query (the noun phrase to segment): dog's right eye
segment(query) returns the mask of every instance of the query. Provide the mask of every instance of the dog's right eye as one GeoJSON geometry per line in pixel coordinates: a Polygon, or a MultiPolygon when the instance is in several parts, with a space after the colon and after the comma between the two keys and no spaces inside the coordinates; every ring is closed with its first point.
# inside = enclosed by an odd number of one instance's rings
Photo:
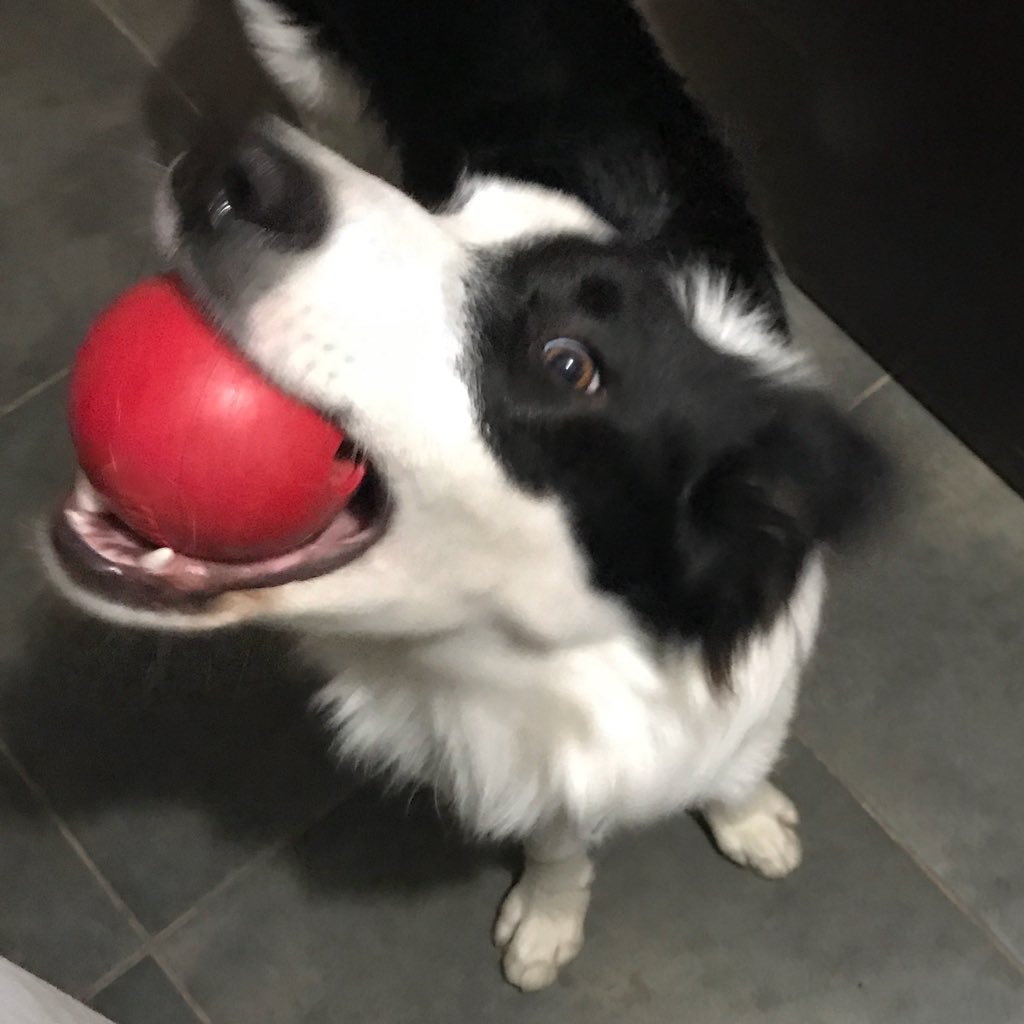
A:
{"type": "Polygon", "coordinates": [[[588,395],[596,393],[601,386],[600,373],[593,357],[584,345],[574,339],[559,337],[549,341],[543,346],[542,357],[544,364],[550,375],[560,383],[570,386],[577,391],[588,395]]]}

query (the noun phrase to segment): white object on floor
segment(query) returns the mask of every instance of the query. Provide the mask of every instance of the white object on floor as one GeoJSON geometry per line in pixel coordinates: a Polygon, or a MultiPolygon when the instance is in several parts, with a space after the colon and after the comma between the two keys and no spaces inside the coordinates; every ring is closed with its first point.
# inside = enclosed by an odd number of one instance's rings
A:
{"type": "Polygon", "coordinates": [[[3,1024],[112,1024],[109,1020],[45,982],[23,970],[0,956],[0,1005],[3,1009],[3,1024]]]}

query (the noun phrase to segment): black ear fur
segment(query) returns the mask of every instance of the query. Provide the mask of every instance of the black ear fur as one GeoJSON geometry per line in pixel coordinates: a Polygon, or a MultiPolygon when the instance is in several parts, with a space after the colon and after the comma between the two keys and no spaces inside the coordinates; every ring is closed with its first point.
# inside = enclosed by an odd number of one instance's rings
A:
{"type": "Polygon", "coordinates": [[[720,456],[684,496],[676,545],[682,569],[680,583],[713,677],[720,682],[727,680],[731,660],[740,646],[755,631],[771,622],[788,601],[809,553],[820,544],[838,540],[864,523],[881,499],[888,470],[880,450],[821,395],[809,392],[786,395],[771,419],[745,445],[720,456]]]}

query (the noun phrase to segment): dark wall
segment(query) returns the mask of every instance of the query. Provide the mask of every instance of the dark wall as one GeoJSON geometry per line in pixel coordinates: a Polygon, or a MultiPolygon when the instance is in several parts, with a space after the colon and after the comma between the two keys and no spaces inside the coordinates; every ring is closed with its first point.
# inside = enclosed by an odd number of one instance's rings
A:
{"type": "Polygon", "coordinates": [[[903,0],[646,0],[666,48],[715,115],[743,161],[774,244],[791,276],[880,363],[1023,494],[1024,478],[1024,3],[903,0]]]}

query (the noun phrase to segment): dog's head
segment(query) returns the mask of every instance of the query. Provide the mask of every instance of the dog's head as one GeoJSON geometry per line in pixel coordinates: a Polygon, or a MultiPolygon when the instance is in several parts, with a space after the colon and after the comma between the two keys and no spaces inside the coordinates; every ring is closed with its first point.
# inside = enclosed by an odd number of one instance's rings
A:
{"type": "Polygon", "coordinates": [[[581,203],[561,193],[500,179],[468,179],[446,207],[432,211],[282,124],[267,121],[224,162],[193,152],[176,165],[158,211],[159,239],[195,297],[273,382],[338,422],[368,456],[370,478],[340,527],[273,565],[196,566],[196,577],[122,547],[120,566],[98,556],[94,536],[70,529],[65,508],[53,561],[59,581],[81,603],[115,620],[197,629],[251,617],[298,621],[310,629],[407,635],[456,629],[471,621],[509,627],[542,643],[599,633],[624,615],[655,636],[701,640],[714,663],[786,602],[808,553],[859,519],[878,466],[874,451],[817,390],[807,367],[776,332],[774,311],[760,309],[706,266],[673,266],[657,253],[626,242],[581,203]],[[183,578],[204,578],[203,586],[181,587],[183,578]]]}

